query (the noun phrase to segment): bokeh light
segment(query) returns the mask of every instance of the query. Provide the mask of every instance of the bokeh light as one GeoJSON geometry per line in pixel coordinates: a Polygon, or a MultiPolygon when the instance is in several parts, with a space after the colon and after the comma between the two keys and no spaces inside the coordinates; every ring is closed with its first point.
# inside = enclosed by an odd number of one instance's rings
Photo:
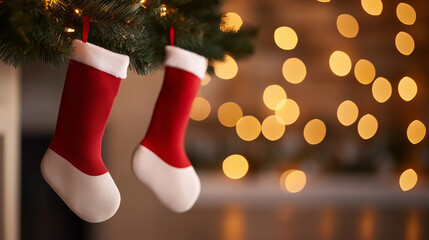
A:
{"type": "Polygon", "coordinates": [[[327,3],[331,1],[329,0],[316,0],[323,3],[327,3]]]}
{"type": "Polygon", "coordinates": [[[371,83],[374,79],[376,75],[376,71],[374,65],[369,61],[365,59],[360,59],[355,65],[354,72],[356,79],[362,84],[366,85],[371,83]]]}
{"type": "Polygon", "coordinates": [[[341,35],[348,38],[352,38],[356,37],[359,31],[359,25],[356,19],[352,16],[348,14],[342,14],[337,17],[337,23],[336,21],[338,31],[339,31],[341,35]]]}
{"type": "Polygon", "coordinates": [[[418,176],[416,172],[412,169],[411,168],[406,170],[401,174],[399,181],[400,188],[404,191],[408,191],[412,189],[416,184],[418,180],[418,176]]]}
{"type": "Polygon", "coordinates": [[[370,15],[375,16],[377,16],[381,14],[383,9],[383,4],[381,0],[361,0],[361,4],[365,12],[366,12],[370,15]]]}
{"type": "Polygon", "coordinates": [[[398,85],[398,91],[401,98],[406,101],[410,101],[416,96],[418,89],[416,82],[411,78],[407,76],[401,79],[398,85]]]}
{"type": "Polygon", "coordinates": [[[254,140],[260,135],[261,131],[261,125],[258,119],[257,119],[253,116],[244,116],[238,120],[236,127],[236,131],[239,137],[244,140],[247,141],[252,141],[254,140]]]}
{"type": "Polygon", "coordinates": [[[279,103],[285,101],[287,96],[285,91],[281,86],[277,85],[270,85],[264,90],[263,97],[263,101],[266,106],[270,109],[275,111],[278,106],[280,108],[279,103]]]}
{"type": "Polygon", "coordinates": [[[228,12],[222,16],[222,20],[223,24],[220,25],[220,30],[224,32],[233,31],[233,32],[237,32],[241,27],[243,23],[242,18],[237,13],[233,12],[228,12]]]}
{"type": "Polygon", "coordinates": [[[319,144],[325,137],[326,133],[326,127],[324,123],[319,119],[313,119],[306,124],[303,132],[305,140],[310,144],[313,145],[319,144]]]}
{"type": "Polygon", "coordinates": [[[293,193],[297,193],[301,191],[302,191],[306,184],[307,178],[306,180],[306,175],[303,171],[292,169],[291,169],[282,174],[281,178],[280,176],[280,181],[281,189],[288,192],[293,193]]]}
{"type": "Polygon", "coordinates": [[[238,66],[236,62],[231,56],[227,55],[225,55],[225,60],[222,62],[215,62],[213,66],[214,68],[215,75],[220,78],[226,80],[234,78],[238,72],[238,66]]]}
{"type": "Polygon", "coordinates": [[[211,80],[211,78],[210,74],[206,73],[205,77],[203,77],[205,78],[201,80],[201,85],[204,86],[208,85],[211,80]]]}
{"type": "Polygon", "coordinates": [[[342,51],[336,51],[331,54],[329,61],[329,65],[331,70],[335,75],[340,76],[345,76],[350,72],[352,65],[350,57],[344,52],[342,51]]]}
{"type": "Polygon", "coordinates": [[[234,154],[229,156],[223,161],[222,168],[224,173],[228,178],[235,179],[239,179],[243,177],[247,174],[249,167],[248,160],[247,162],[246,158],[241,155],[237,154],[234,154]]]}
{"type": "Polygon", "coordinates": [[[278,120],[276,116],[277,115],[271,115],[266,118],[262,123],[262,133],[265,138],[271,141],[275,141],[281,138],[283,135],[285,131],[285,125],[281,124],[278,120]]]}
{"type": "Polygon", "coordinates": [[[307,73],[306,67],[305,65],[300,59],[296,58],[288,58],[284,63],[282,68],[282,72],[285,79],[289,82],[293,84],[297,84],[303,81],[307,73]]]}
{"type": "Polygon", "coordinates": [[[279,103],[279,107],[277,108],[275,112],[277,119],[281,124],[288,125],[293,124],[298,118],[300,114],[300,110],[298,104],[293,100],[289,98],[285,100],[282,101],[284,102],[279,103]]]}
{"type": "Polygon", "coordinates": [[[412,144],[416,144],[422,141],[424,138],[426,134],[426,128],[424,124],[420,121],[418,120],[414,120],[414,121],[410,123],[407,129],[407,135],[408,139],[412,144]]]}
{"type": "Polygon", "coordinates": [[[381,103],[383,103],[387,101],[391,96],[392,92],[392,87],[389,81],[386,79],[382,77],[378,77],[373,83],[372,88],[372,93],[375,100],[381,103]]]}
{"type": "Polygon", "coordinates": [[[378,129],[378,122],[376,118],[372,115],[370,114],[366,114],[359,120],[358,125],[358,132],[361,138],[366,140],[372,138],[376,133],[378,129]]]}
{"type": "Polygon", "coordinates": [[[201,121],[207,118],[209,115],[211,111],[211,107],[210,104],[205,98],[201,97],[196,97],[193,102],[191,109],[190,116],[191,119],[197,121],[201,121]]]}
{"type": "Polygon", "coordinates": [[[414,41],[411,35],[405,32],[401,31],[396,36],[395,41],[395,45],[398,51],[402,54],[407,56],[411,54],[414,51],[415,45],[414,41]]]}
{"type": "Polygon", "coordinates": [[[223,104],[218,108],[218,118],[220,122],[223,126],[230,127],[235,127],[239,119],[243,116],[243,113],[241,107],[237,104],[233,102],[227,102],[223,104]]]}
{"type": "Polygon", "coordinates": [[[415,9],[410,5],[406,3],[399,3],[396,9],[396,14],[398,18],[403,24],[408,25],[412,25],[415,23],[417,15],[415,9]]]}
{"type": "Polygon", "coordinates": [[[291,50],[295,48],[297,44],[298,41],[298,37],[296,33],[292,28],[284,26],[277,28],[274,33],[274,40],[277,46],[282,49],[285,50],[291,50]]]}
{"type": "Polygon", "coordinates": [[[356,104],[353,101],[349,100],[344,100],[339,106],[337,110],[337,117],[340,123],[345,126],[349,126],[355,122],[358,116],[358,108],[356,104]]]}

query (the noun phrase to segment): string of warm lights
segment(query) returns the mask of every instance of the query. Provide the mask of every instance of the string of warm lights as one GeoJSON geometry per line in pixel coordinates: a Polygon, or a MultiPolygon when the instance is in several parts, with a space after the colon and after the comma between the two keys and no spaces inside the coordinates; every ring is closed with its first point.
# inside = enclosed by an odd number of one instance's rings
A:
{"type": "MultiPolygon", "coordinates": [[[[140,7],[146,8],[147,7],[143,4],[147,1],[145,0],[141,0],[134,4],[134,10],[136,10],[140,7]]],[[[160,8],[160,16],[164,17],[165,16],[167,15],[167,8],[165,4],[162,4],[160,8]]],[[[51,4],[55,3],[55,0],[46,0],[46,8],[48,9],[51,4]]],[[[70,33],[75,32],[75,29],[67,27],[65,27],[64,30],[65,32],[69,32],[70,33]]],[[[80,9],[75,9],[74,11],[76,14],[80,16],[82,14],[82,10],[80,9]]]]}
{"type": "MultiPolygon", "coordinates": [[[[283,136],[286,125],[290,125],[296,122],[300,114],[298,103],[291,99],[287,98],[286,91],[279,85],[269,85],[263,92],[263,102],[267,108],[274,111],[273,115],[268,116],[262,123],[255,117],[250,115],[244,115],[240,106],[234,102],[226,102],[219,107],[217,114],[220,123],[227,128],[235,127],[237,135],[244,141],[253,141],[261,134],[270,141],[276,141],[283,136]]],[[[337,116],[339,123],[345,126],[350,126],[357,122],[357,133],[362,139],[366,140],[375,136],[378,130],[378,120],[374,115],[367,113],[360,113],[356,102],[346,99],[337,107],[337,116]]],[[[380,103],[388,101],[392,95],[392,85],[388,79],[377,75],[375,65],[369,59],[359,59],[354,65],[354,75],[357,81],[364,85],[372,84],[371,90],[374,100],[380,103]]],[[[284,62],[282,69],[283,76],[286,81],[293,84],[298,84],[305,80],[307,72],[305,63],[297,57],[291,57],[284,62]]],[[[352,70],[353,62],[349,55],[343,50],[335,50],[329,57],[329,67],[333,74],[339,77],[348,76],[352,70]]],[[[249,168],[246,158],[237,153],[226,158],[223,163],[223,171],[226,176],[232,179],[239,179],[245,176],[249,168]]],[[[303,171],[292,169],[283,173],[280,178],[280,185],[282,190],[293,193],[300,192],[306,185],[306,176],[303,171]]],[[[304,138],[309,145],[317,145],[323,141],[327,131],[325,123],[320,119],[312,119],[306,123],[303,132],[304,138]]],[[[281,26],[274,31],[274,42],[280,49],[288,51],[295,49],[298,43],[298,35],[295,30],[287,26],[281,26]]],[[[346,38],[355,38],[359,33],[359,21],[350,14],[342,14],[337,17],[336,26],[339,34],[346,38]]],[[[229,55],[225,55],[225,61],[214,65],[214,73],[218,78],[226,80],[232,79],[238,74],[238,66],[235,60],[229,55]]],[[[417,94],[418,88],[416,82],[408,75],[399,80],[398,89],[399,96],[405,101],[411,101],[417,94]]],[[[415,46],[412,36],[404,31],[400,31],[395,38],[395,44],[397,51],[403,55],[407,56],[413,53],[415,46]]],[[[423,140],[426,134],[426,127],[421,121],[415,120],[407,127],[407,138],[413,144],[417,144],[423,140]]],[[[405,25],[413,25],[416,20],[416,12],[411,5],[404,3],[398,3],[396,11],[397,18],[405,25]]],[[[204,97],[199,97],[194,104],[191,116],[193,120],[202,121],[210,115],[210,104],[204,97]]],[[[222,31],[238,31],[243,23],[241,17],[236,13],[230,12],[225,15],[224,22],[220,27],[222,31]]],[[[412,169],[408,169],[401,174],[399,184],[403,191],[407,191],[413,188],[417,182],[417,173],[412,169]]],[[[374,16],[379,16],[383,10],[382,0],[361,0],[362,9],[368,14],[374,16]]],[[[331,0],[317,0],[321,2],[327,3],[331,0]]]]}

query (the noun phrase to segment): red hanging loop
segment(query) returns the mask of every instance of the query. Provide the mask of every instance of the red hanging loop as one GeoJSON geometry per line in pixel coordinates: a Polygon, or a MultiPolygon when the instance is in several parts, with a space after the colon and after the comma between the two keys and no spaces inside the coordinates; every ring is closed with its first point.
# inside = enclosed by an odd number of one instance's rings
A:
{"type": "Polygon", "coordinates": [[[84,16],[83,27],[82,36],[82,40],[85,44],[87,41],[88,36],[90,21],[90,17],[86,16],[84,16]]]}
{"type": "Polygon", "coordinates": [[[175,31],[174,27],[171,27],[170,30],[170,45],[173,46],[174,46],[175,31]]]}

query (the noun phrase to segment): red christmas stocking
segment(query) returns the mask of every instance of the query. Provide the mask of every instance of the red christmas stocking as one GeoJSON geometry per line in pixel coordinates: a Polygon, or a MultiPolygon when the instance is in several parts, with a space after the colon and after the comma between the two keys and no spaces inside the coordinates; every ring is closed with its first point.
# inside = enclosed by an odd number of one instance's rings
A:
{"type": "Polygon", "coordinates": [[[207,62],[205,58],[192,52],[173,46],[166,46],[165,75],[163,85],[157,101],[149,128],[145,137],[135,151],[133,157],[133,170],[138,179],[145,184],[152,190],[162,203],[175,212],[183,212],[189,210],[198,198],[200,191],[200,181],[194,169],[188,159],[185,152],[184,145],[184,140],[186,129],[188,123],[191,106],[201,84],[201,80],[205,74],[207,66],[207,62]]]}
{"type": "Polygon", "coordinates": [[[125,79],[130,57],[115,53],[89,43],[84,43],[75,39],[72,44],[75,49],[69,64],[60,105],[55,133],[51,143],[41,163],[41,168],[44,178],[70,208],[80,217],[89,222],[99,222],[109,219],[118,209],[120,202],[120,194],[114,182],[101,159],[101,142],[105,127],[115,98],[119,89],[121,78],[125,79]]]}

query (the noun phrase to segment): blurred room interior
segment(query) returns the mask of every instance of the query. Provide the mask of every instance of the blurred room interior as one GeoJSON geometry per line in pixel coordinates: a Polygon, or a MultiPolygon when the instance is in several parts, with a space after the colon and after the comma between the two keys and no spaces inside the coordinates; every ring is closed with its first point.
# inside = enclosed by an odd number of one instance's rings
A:
{"type": "Polygon", "coordinates": [[[67,65],[55,68],[39,63],[16,69],[1,65],[0,88],[0,239],[8,240],[23,239],[101,239],[106,240],[129,239],[213,239],[231,240],[258,239],[360,239],[365,240],[386,239],[429,240],[429,183],[427,179],[429,167],[429,148],[426,127],[429,123],[429,101],[427,92],[429,45],[429,2],[422,0],[407,1],[355,0],[340,1],[318,0],[229,0],[224,3],[224,10],[239,32],[240,24],[258,27],[254,55],[239,61],[226,57],[227,63],[215,63],[215,73],[206,76],[194,103],[186,137],[186,151],[201,180],[202,192],[195,206],[188,212],[181,214],[172,213],[162,206],[151,192],[136,179],[131,170],[131,154],[147,130],[163,78],[162,69],[147,76],[140,76],[130,71],[123,81],[112,111],[103,140],[103,158],[122,195],[121,206],[115,216],[105,222],[97,224],[86,223],[73,214],[43,179],[40,170],[40,162],[53,136],[67,65]]]}

